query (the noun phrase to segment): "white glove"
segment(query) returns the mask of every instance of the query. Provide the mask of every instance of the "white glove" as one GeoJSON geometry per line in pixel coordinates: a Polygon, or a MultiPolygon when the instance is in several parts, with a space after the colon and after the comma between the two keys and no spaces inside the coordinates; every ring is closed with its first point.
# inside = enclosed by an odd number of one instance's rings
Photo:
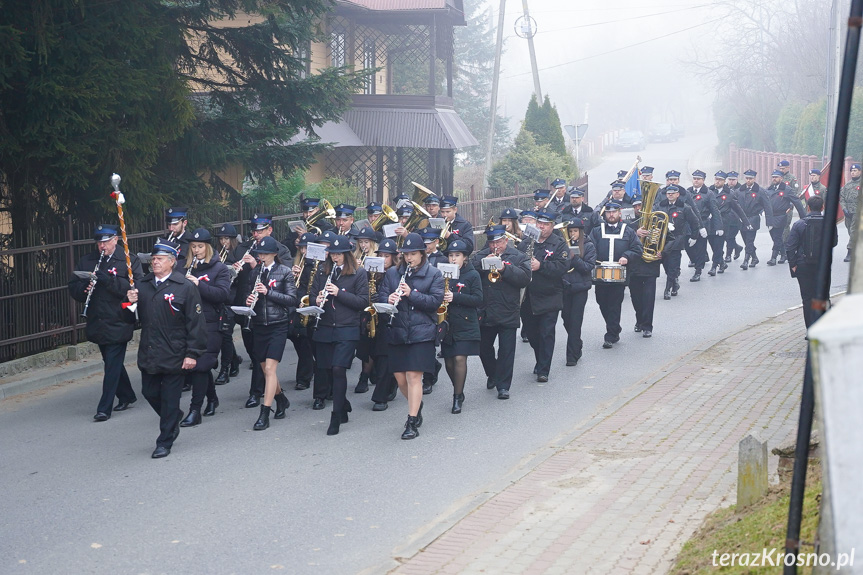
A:
{"type": "Polygon", "coordinates": [[[724,235],[724,230],[717,230],[716,232],[716,236],[720,237],[724,235]]]}
{"type": "Polygon", "coordinates": [[[688,240],[688,244],[691,248],[693,246],[697,243],[697,239],[693,238],[692,238],[688,240]]]}
{"type": "Polygon", "coordinates": [[[702,238],[706,238],[707,236],[707,232],[706,228],[700,228],[699,230],[699,234],[702,238]]]}

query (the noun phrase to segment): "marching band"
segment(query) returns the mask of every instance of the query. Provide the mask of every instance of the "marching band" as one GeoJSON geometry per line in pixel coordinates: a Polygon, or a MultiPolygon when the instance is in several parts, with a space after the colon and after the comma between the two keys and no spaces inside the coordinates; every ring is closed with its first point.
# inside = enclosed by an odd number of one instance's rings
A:
{"type": "Polygon", "coordinates": [[[303,198],[301,220],[293,223],[284,244],[273,238],[273,216],[260,213],[251,218],[251,237],[243,241],[232,224],[223,224],[212,234],[204,228],[187,231],[188,208],[167,209],[168,231],[142,259],[152,266],[147,276],[126,244],[128,272],[117,250],[118,227],[102,224],[94,234],[97,250],[80,261],[68,289],[84,306],[89,338],[100,345],[106,369],[103,390],[94,421],[105,421],[137,400],[121,362],[134,322],[140,320],[143,329],[139,358],[144,395],[162,419],[154,458],[168,455],[181,427],[195,427],[220,407],[215,388],[238,376],[241,361],[232,338],[238,323],[252,370],[247,408],[261,407],[253,430],[266,430],[273,419],[284,419],[290,404],[276,373],[289,339],[298,355],[294,390],[313,389],[313,410],[333,403],[327,435],[337,435],[353,410],[347,395],[347,373],[356,357],[363,364],[354,394],[371,393],[372,411],[385,411],[400,390],[409,407],[401,439],[415,439],[423,422],[423,395],[431,393],[443,363],[453,388],[452,414],[463,412],[469,356],[479,356],[488,387],[503,401],[511,397],[518,327],[533,350],[536,382],[549,381],[559,313],[567,334],[565,366],[577,366],[583,354],[582,324],[591,289],[606,325],[602,348],[610,349],[620,340],[622,304],[627,286],[636,319],[634,331],[652,337],[657,278],[665,271],[664,301],[679,295],[682,251],[686,250],[698,282],[708,260],[711,277],[726,272],[729,262],[745,252],[741,270],[758,265],[754,237],[763,212],[775,246],[768,265],[783,264],[785,219],[794,207],[801,213],[802,202],[777,169],[767,190],[755,183],[756,173],[748,169],[739,185],[737,172],[716,172],[713,185],[705,185],[705,172],[693,171],[691,188],[681,187],[679,171],[668,170],[665,187],[653,182],[653,167],[623,169],[594,209],[585,203],[585,190],[554,179],[551,190],[535,190],[533,210],[504,209],[485,226],[485,245],[477,251],[473,227],[459,212],[456,196],[438,196],[414,182],[414,196],[397,195],[394,208],[374,201],[365,206],[367,221],[354,221],[355,206],[319,198],[303,198]],[[178,409],[183,388],[192,390],[188,416],[178,409]],[[630,195],[626,181],[637,174],[641,195],[630,195]]]}

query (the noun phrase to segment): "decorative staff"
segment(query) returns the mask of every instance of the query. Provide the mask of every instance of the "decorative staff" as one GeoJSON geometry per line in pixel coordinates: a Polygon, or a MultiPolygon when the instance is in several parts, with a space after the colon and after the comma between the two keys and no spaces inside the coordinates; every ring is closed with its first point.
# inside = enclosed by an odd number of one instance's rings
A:
{"type": "MultiPolygon", "coordinates": [[[[115,191],[111,193],[111,197],[115,199],[119,218],[121,234],[123,242],[128,274],[130,289],[135,289],[130,256],[130,251],[126,231],[123,208],[125,201],[123,193],[118,189],[122,178],[114,172],[111,177],[111,184],[115,191]]],[[[137,320],[137,303],[124,302],[122,306],[135,314],[137,320]]]]}

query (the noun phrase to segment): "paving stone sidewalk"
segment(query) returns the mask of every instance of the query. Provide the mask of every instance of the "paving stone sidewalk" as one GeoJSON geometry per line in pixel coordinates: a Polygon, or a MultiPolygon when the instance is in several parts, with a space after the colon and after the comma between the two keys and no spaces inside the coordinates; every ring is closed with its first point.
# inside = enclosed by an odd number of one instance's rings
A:
{"type": "Polygon", "coordinates": [[[799,310],[788,312],[749,328],[685,360],[622,407],[560,449],[528,473],[486,501],[413,556],[395,558],[403,563],[391,572],[396,574],[471,573],[518,574],[622,573],[665,574],[682,545],[713,510],[736,501],[737,443],[750,432],[768,443],[768,450],[792,437],[797,423],[805,357],[804,325],[799,310]]]}

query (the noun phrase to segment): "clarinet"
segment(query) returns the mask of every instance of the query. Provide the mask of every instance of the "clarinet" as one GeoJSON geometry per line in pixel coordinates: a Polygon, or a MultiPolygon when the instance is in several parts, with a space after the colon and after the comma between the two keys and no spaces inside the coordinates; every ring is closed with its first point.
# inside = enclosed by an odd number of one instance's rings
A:
{"type": "Polygon", "coordinates": [[[192,263],[188,269],[187,268],[186,278],[189,278],[193,276],[192,271],[195,270],[198,264],[201,260],[200,260],[196,257],[194,257],[192,263]]]}
{"type": "Polygon", "coordinates": [[[101,250],[99,259],[95,268],[91,274],[91,278],[89,283],[88,294],[85,303],[84,308],[81,315],[83,318],[87,318],[87,310],[97,282],[96,273],[100,268],[105,254],[105,250],[101,250]]]}
{"type": "Polygon", "coordinates": [[[246,255],[250,255],[251,251],[255,248],[257,244],[257,240],[254,240],[245,254],[236,262],[228,267],[231,278],[231,286],[235,282],[244,264],[242,260],[244,259],[246,255]]]}
{"type": "MultiPolygon", "coordinates": [[[[407,276],[409,272],[413,269],[409,266],[406,266],[405,272],[400,280],[398,285],[401,285],[401,283],[406,283],[407,276]]],[[[397,294],[398,299],[395,304],[395,308],[399,305],[402,298],[403,297],[399,291],[397,294]]],[[[388,325],[391,326],[395,316],[395,312],[389,316],[388,325]]]]}
{"type": "MultiPolygon", "coordinates": [[[[324,287],[320,293],[324,295],[324,299],[322,303],[319,307],[324,308],[326,304],[329,294],[326,290],[327,287],[332,284],[332,280],[336,267],[337,266],[333,265],[332,269],[325,283],[324,287]]],[[[320,320],[320,315],[317,315],[315,321],[315,327],[317,327],[320,320]]]]}
{"type": "MultiPolygon", "coordinates": [[[[260,294],[256,289],[256,288],[261,282],[262,273],[264,268],[263,264],[260,261],[258,264],[259,272],[257,277],[253,285],[252,292],[252,303],[248,306],[251,310],[254,308],[259,298],[260,294]]],[[[247,319],[246,324],[243,329],[245,331],[251,331],[251,313],[247,319]]]]}

